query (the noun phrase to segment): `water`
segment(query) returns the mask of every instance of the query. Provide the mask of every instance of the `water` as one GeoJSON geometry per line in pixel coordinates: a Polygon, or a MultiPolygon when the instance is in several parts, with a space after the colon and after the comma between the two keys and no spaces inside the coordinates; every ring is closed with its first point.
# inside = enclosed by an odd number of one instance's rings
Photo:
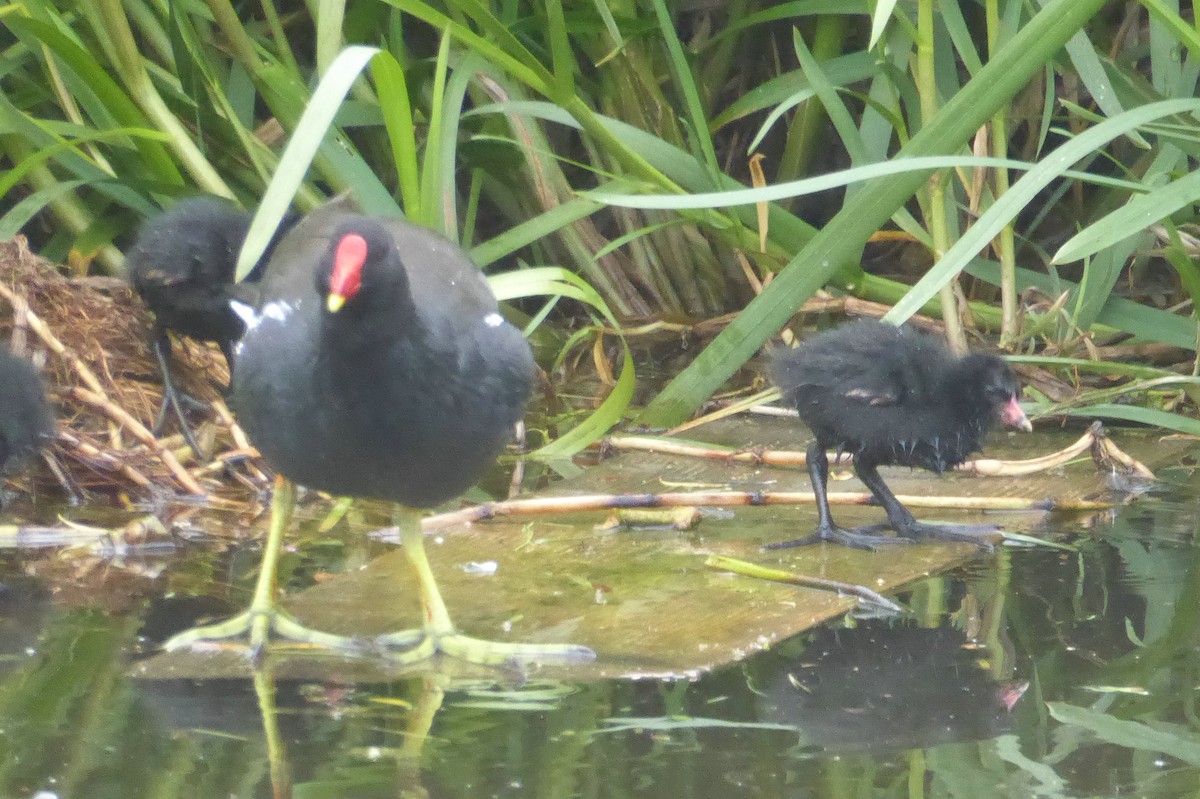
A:
{"type": "MultiPolygon", "coordinates": [[[[546,797],[727,799],[739,797],[1194,796],[1200,785],[1200,567],[1195,539],[1200,510],[1194,481],[1069,534],[1077,550],[1021,549],[978,558],[956,573],[927,579],[899,597],[916,611],[905,619],[846,620],[690,682],[602,682],[572,685],[499,672],[493,680],[451,681],[433,674],[389,683],[358,684],[336,677],[310,682],[259,680],[143,680],[131,678],[131,664],[153,650],[154,639],[211,609],[157,596],[158,566],[151,563],[102,608],[90,606],[85,594],[51,590],[105,578],[103,561],[62,578],[50,560],[5,560],[0,613],[0,797],[546,797]],[[33,567],[47,579],[25,577],[33,567]]],[[[299,572],[313,572],[328,542],[319,542],[299,572]]]]}

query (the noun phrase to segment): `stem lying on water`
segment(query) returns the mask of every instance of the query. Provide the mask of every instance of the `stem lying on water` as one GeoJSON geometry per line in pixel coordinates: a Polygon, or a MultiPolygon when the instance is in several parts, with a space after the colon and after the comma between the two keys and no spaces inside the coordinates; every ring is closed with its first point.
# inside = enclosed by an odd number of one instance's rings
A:
{"type": "MultiPolygon", "coordinates": [[[[812,505],[816,502],[812,492],[730,491],[684,492],[625,494],[601,494],[536,498],[491,502],[427,517],[422,521],[423,529],[427,531],[501,517],[522,516],[633,508],[654,508],[696,505],[721,507],[736,506],[812,505]]],[[[1122,504],[1117,501],[1034,499],[1030,498],[896,495],[901,504],[912,507],[967,510],[1044,511],[1088,511],[1105,510],[1122,504]]],[[[868,492],[835,492],[827,494],[829,503],[835,505],[873,505],[874,497],[868,492]]]]}
{"type": "Polygon", "coordinates": [[[808,576],[782,570],[770,568],[725,556],[713,555],[706,560],[705,565],[710,568],[737,573],[748,577],[791,584],[803,587],[849,594],[893,612],[900,612],[904,609],[899,605],[865,586],[817,577],[808,576]]]}

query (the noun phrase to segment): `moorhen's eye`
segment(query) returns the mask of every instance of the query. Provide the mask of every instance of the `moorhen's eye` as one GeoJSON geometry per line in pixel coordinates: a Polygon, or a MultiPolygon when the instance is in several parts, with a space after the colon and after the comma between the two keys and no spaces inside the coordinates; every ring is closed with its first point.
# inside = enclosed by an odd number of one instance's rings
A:
{"type": "Polygon", "coordinates": [[[1009,386],[1004,384],[997,384],[993,383],[986,388],[986,394],[992,401],[1007,402],[1013,393],[1013,389],[1009,386]]]}
{"type": "MultiPolygon", "coordinates": [[[[828,449],[853,454],[856,473],[886,510],[889,524],[904,540],[925,537],[967,541],[991,547],[979,534],[996,532],[996,528],[921,524],[894,496],[876,470],[881,465],[906,465],[939,472],[957,465],[980,448],[984,436],[996,419],[1026,430],[1030,424],[1016,404],[1009,401],[1016,382],[1004,361],[992,355],[972,355],[960,360],[950,355],[937,339],[872,320],[851,323],[809,339],[793,350],[781,349],[772,352],[771,376],[817,439],[806,454],[819,514],[816,538],[868,549],[898,540],[838,527],[832,520],[827,499],[828,449]]],[[[769,546],[775,548],[809,542],[813,537],[769,546]]]]}

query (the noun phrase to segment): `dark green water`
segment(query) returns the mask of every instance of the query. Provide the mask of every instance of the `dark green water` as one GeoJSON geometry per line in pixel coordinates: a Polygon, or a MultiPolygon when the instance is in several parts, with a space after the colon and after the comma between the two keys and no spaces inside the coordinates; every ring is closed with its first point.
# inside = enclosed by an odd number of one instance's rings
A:
{"type": "Polygon", "coordinates": [[[567,685],[501,675],[494,682],[450,683],[435,675],[387,684],[358,685],[338,679],[304,683],[261,680],[147,681],[127,676],[164,626],[185,626],[178,603],[130,595],[130,610],[94,608],[25,576],[31,559],[5,558],[0,625],[0,796],[7,797],[455,797],[1013,797],[1197,796],[1200,792],[1200,549],[1196,544],[1200,510],[1195,482],[1065,533],[1076,550],[1022,549],[981,557],[956,573],[927,580],[900,597],[917,612],[902,620],[855,620],[796,639],[691,683],[619,682],[567,685]]]}

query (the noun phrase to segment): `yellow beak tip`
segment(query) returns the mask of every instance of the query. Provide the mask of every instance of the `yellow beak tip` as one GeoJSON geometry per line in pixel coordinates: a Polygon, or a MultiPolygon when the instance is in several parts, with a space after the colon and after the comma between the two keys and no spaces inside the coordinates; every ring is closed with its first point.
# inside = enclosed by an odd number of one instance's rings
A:
{"type": "Polygon", "coordinates": [[[326,306],[327,304],[327,310],[331,313],[337,313],[344,305],[346,301],[344,297],[335,294],[331,294],[327,296],[326,306]]]}

